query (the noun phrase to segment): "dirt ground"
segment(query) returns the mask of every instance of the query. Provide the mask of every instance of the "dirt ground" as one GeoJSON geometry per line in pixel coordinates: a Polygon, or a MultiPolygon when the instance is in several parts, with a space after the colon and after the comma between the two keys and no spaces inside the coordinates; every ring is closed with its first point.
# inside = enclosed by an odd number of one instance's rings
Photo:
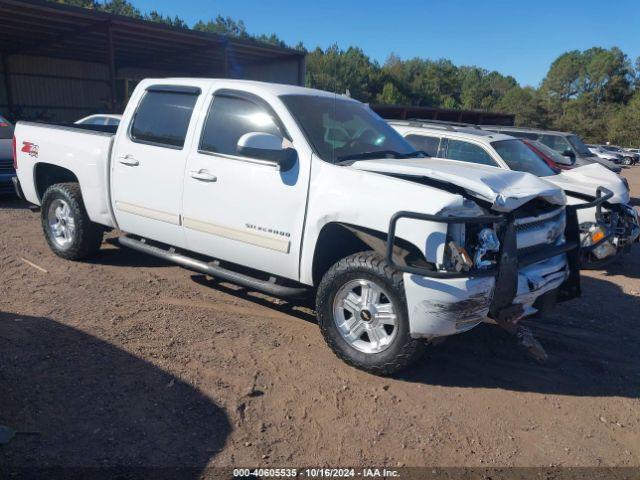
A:
{"type": "MultiPolygon", "coordinates": [[[[280,466],[640,466],[640,244],[633,253],[604,271],[583,273],[583,298],[559,306],[552,316],[529,322],[551,358],[543,367],[535,363],[497,327],[483,326],[433,347],[421,365],[398,378],[379,378],[356,370],[340,362],[326,347],[310,310],[227,285],[105,242],[101,254],[90,263],[70,263],[51,254],[41,234],[39,216],[14,199],[1,198],[0,207],[0,423],[20,431],[10,443],[0,448],[0,464],[19,466],[280,466]],[[46,273],[28,265],[23,258],[46,269],[46,273]]],[[[636,206],[640,204],[640,166],[624,170],[631,184],[636,206]]]]}

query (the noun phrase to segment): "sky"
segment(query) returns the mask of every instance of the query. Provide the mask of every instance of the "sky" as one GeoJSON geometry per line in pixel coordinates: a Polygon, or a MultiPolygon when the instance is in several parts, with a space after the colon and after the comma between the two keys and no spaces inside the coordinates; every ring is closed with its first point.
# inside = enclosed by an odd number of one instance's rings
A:
{"type": "Polygon", "coordinates": [[[214,18],[219,14],[244,21],[250,34],[275,33],[288,44],[295,45],[301,40],[308,49],[336,44],[340,47],[358,46],[373,59],[382,64],[392,52],[404,59],[418,57],[435,59],[446,58],[458,65],[474,65],[515,77],[523,85],[538,86],[546,74],[552,61],[565,51],[582,50],[595,46],[621,48],[633,61],[640,56],[640,0],[487,0],[483,1],[455,0],[368,0],[364,1],[334,0],[307,1],[301,0],[145,0],[131,0],[142,11],[156,10],[166,15],[182,17],[190,26],[200,19],[214,18]]]}

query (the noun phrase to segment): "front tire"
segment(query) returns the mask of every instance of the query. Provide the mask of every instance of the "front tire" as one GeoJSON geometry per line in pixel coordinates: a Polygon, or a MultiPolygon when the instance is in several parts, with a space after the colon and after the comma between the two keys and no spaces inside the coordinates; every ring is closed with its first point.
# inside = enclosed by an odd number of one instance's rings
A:
{"type": "Polygon", "coordinates": [[[57,256],[69,260],[80,260],[88,258],[94,255],[99,251],[103,236],[104,230],[101,226],[90,221],[83,203],[80,187],[77,183],[59,183],[51,186],[46,190],[42,200],[41,213],[42,226],[46,240],[50,248],[57,256]]]}
{"type": "Polygon", "coordinates": [[[633,165],[634,161],[633,158],[629,157],[625,156],[627,157],[623,157],[622,164],[626,166],[630,166],[633,165]]]}
{"type": "Polygon", "coordinates": [[[390,267],[380,254],[372,252],[362,252],[347,257],[334,264],[323,277],[318,289],[316,307],[320,329],[327,343],[337,356],[352,366],[377,375],[390,375],[400,372],[415,363],[424,352],[425,342],[410,337],[410,332],[402,274],[390,267]]]}

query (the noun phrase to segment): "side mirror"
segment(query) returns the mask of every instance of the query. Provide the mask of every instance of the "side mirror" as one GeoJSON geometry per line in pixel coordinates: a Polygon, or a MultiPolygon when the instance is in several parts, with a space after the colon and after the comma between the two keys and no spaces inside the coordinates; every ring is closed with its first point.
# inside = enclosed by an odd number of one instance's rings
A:
{"type": "Polygon", "coordinates": [[[253,132],[242,135],[238,140],[236,149],[238,155],[272,162],[278,165],[282,171],[290,170],[295,163],[297,156],[296,150],[292,148],[285,148],[282,146],[283,142],[283,138],[272,134],[259,132],[253,132]]]}
{"type": "Polygon", "coordinates": [[[562,155],[570,158],[575,160],[576,155],[575,154],[572,150],[568,149],[567,149],[562,152],[562,155]]]}

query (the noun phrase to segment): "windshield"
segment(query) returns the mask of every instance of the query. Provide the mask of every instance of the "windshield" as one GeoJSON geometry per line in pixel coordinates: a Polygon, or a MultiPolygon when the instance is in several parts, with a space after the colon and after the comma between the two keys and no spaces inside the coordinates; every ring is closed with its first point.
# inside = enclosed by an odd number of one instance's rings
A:
{"type": "Polygon", "coordinates": [[[539,141],[531,141],[531,144],[556,163],[563,165],[571,165],[571,160],[561,154],[555,150],[549,147],[543,143],[539,141]]]}
{"type": "Polygon", "coordinates": [[[403,158],[420,154],[398,133],[364,104],[339,97],[334,98],[322,96],[300,95],[287,95],[280,97],[295,118],[317,154],[325,161],[333,163],[349,160],[390,157],[403,158]]]}
{"type": "Polygon", "coordinates": [[[491,144],[500,156],[512,170],[530,173],[540,177],[555,175],[557,173],[520,140],[507,140],[492,142],[491,144]]]}
{"type": "Polygon", "coordinates": [[[594,155],[577,135],[569,135],[568,140],[578,155],[583,157],[588,156],[594,156],[594,155]]]}
{"type": "Polygon", "coordinates": [[[13,133],[14,129],[13,127],[4,117],[0,116],[0,139],[9,139],[13,138],[13,133]]]}
{"type": "Polygon", "coordinates": [[[611,146],[603,146],[602,148],[606,150],[606,151],[613,152],[618,152],[621,150],[617,147],[611,146]]]}

